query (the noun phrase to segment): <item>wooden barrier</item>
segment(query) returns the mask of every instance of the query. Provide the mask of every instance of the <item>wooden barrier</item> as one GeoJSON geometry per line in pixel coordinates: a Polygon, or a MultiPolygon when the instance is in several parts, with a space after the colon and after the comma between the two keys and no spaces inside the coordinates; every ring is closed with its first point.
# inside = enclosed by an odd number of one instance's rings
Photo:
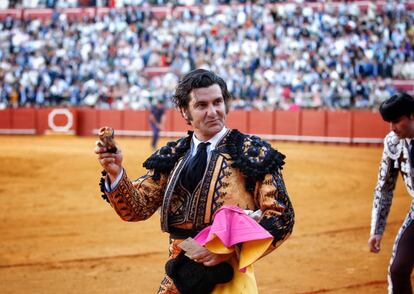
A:
{"type": "Polygon", "coordinates": [[[39,134],[55,133],[66,134],[75,134],[77,129],[77,111],[73,109],[67,108],[44,108],[40,109],[37,109],[37,128],[36,133],[39,134]]]}
{"type": "Polygon", "coordinates": [[[249,112],[248,111],[249,116],[248,133],[262,135],[274,134],[274,121],[275,117],[273,111],[263,111],[253,110],[249,112]]]}
{"type": "Polygon", "coordinates": [[[29,9],[24,9],[22,13],[23,15],[22,14],[23,19],[28,20],[39,19],[43,21],[46,21],[51,19],[53,12],[53,10],[44,8],[33,8],[29,9]]]}
{"type": "Polygon", "coordinates": [[[96,110],[95,109],[87,108],[80,108],[76,110],[78,114],[77,119],[78,126],[76,134],[80,136],[88,136],[93,135],[94,130],[98,128],[98,114],[96,110]]]}
{"type": "Polygon", "coordinates": [[[299,140],[300,130],[300,111],[288,111],[276,110],[274,113],[275,116],[274,121],[275,125],[274,126],[274,139],[279,140],[299,140]]]}
{"type": "MultiPolygon", "coordinates": [[[[383,121],[379,113],[367,111],[336,111],[312,110],[284,111],[280,110],[272,111],[244,111],[238,110],[229,112],[226,124],[228,128],[233,128],[249,134],[256,134],[268,140],[302,141],[315,142],[360,143],[377,144],[382,143],[384,137],[389,131],[389,124],[383,121]]],[[[75,133],[80,136],[96,135],[100,126],[112,126],[116,131],[117,135],[138,136],[152,136],[148,121],[149,111],[145,110],[138,111],[130,110],[99,110],[91,108],[78,108],[74,109],[62,108],[45,108],[41,109],[29,108],[0,110],[0,134],[37,134],[41,135],[50,132],[71,134],[75,133]]],[[[178,112],[173,109],[166,110],[165,126],[160,135],[166,137],[180,137],[185,135],[190,128],[178,112]]]]}
{"type": "Polygon", "coordinates": [[[352,116],[350,111],[326,111],[326,141],[330,142],[334,142],[351,143],[352,131],[352,116]]]}
{"type": "MultiPolygon", "coordinates": [[[[174,109],[168,109],[165,114],[164,121],[164,127],[160,134],[160,136],[169,137],[180,137],[185,135],[191,128],[186,122],[179,112],[174,109]]],[[[150,136],[153,133],[149,133],[150,136]]]]}
{"type": "Polygon", "coordinates": [[[96,10],[96,9],[91,7],[89,8],[70,8],[58,9],[59,12],[66,15],[69,20],[81,20],[86,17],[91,17],[91,18],[95,16],[96,10]]]}
{"type": "Polygon", "coordinates": [[[165,114],[164,121],[164,131],[167,132],[173,132],[174,128],[174,115],[175,110],[171,109],[168,109],[165,114]]]}
{"type": "Polygon", "coordinates": [[[233,110],[228,113],[227,119],[226,121],[227,127],[237,129],[242,132],[248,133],[249,124],[248,117],[248,112],[240,110],[233,110]]]}
{"type": "Polygon", "coordinates": [[[10,134],[12,127],[12,110],[10,109],[3,109],[5,110],[0,110],[0,134],[10,134]]]}
{"type": "Polygon", "coordinates": [[[11,125],[12,133],[19,134],[36,134],[37,124],[37,120],[36,122],[37,116],[36,109],[30,108],[18,108],[14,109],[11,109],[11,125]]]}
{"type": "Polygon", "coordinates": [[[37,110],[37,127],[36,134],[45,134],[47,129],[48,129],[48,115],[51,110],[51,108],[43,108],[37,110]]]}
{"type": "Polygon", "coordinates": [[[303,140],[319,141],[324,142],[326,138],[326,112],[322,110],[304,110],[299,113],[301,113],[300,122],[301,120],[300,127],[300,134],[303,140]]]}
{"type": "Polygon", "coordinates": [[[124,110],[122,115],[121,130],[116,133],[131,136],[146,136],[150,135],[148,119],[149,111],[145,110],[124,110]]]}
{"type": "Polygon", "coordinates": [[[178,111],[172,109],[169,111],[172,111],[172,127],[171,131],[173,132],[170,136],[175,134],[173,133],[179,133],[186,134],[188,130],[191,130],[191,126],[188,125],[186,121],[181,115],[178,111]]]}
{"type": "Polygon", "coordinates": [[[352,133],[351,137],[353,143],[382,143],[385,136],[390,130],[389,123],[383,121],[379,113],[375,112],[357,111],[352,111],[352,133]]]}
{"type": "Polygon", "coordinates": [[[14,19],[21,19],[23,15],[23,10],[21,9],[0,9],[0,20],[3,20],[10,16],[11,17],[14,19]]]}
{"type": "Polygon", "coordinates": [[[96,110],[98,114],[97,119],[97,128],[92,132],[97,135],[99,128],[100,128],[104,126],[110,126],[118,133],[123,130],[123,128],[122,124],[123,118],[122,117],[124,112],[123,111],[111,110],[103,109],[105,110],[96,110]]]}

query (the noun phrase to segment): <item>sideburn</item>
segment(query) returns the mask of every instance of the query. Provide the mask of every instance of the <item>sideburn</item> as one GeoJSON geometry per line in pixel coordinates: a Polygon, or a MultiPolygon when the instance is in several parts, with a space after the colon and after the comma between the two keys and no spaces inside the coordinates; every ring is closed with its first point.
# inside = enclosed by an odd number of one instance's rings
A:
{"type": "Polygon", "coordinates": [[[190,125],[191,127],[191,122],[193,119],[191,115],[188,110],[189,109],[180,109],[180,112],[185,121],[186,121],[187,125],[190,125]]]}
{"type": "Polygon", "coordinates": [[[191,125],[191,123],[193,120],[192,116],[189,111],[186,110],[185,112],[186,114],[185,118],[188,125],[191,125]]]}

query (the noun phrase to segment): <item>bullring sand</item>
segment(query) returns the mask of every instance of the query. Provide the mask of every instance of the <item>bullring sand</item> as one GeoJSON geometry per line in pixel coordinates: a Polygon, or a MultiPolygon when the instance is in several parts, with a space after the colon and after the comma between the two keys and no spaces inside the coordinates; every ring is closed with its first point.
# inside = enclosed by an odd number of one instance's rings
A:
{"type": "MultiPolygon", "coordinates": [[[[121,221],[109,205],[101,199],[98,185],[100,168],[93,152],[95,138],[90,137],[52,136],[0,136],[0,277],[1,293],[156,293],[164,272],[163,268],[167,257],[168,236],[160,231],[159,214],[144,222],[130,223],[121,221]]],[[[277,250],[255,264],[260,293],[386,293],[386,271],[394,237],[407,211],[410,201],[401,180],[398,184],[380,254],[376,255],[369,253],[367,247],[372,199],[382,147],[272,142],[274,146],[287,156],[287,163],[283,171],[286,184],[296,212],[296,224],[292,236],[277,250]]],[[[124,151],[124,164],[129,175],[134,178],[144,173],[142,163],[151,152],[149,139],[121,138],[117,140],[124,151]]]]}

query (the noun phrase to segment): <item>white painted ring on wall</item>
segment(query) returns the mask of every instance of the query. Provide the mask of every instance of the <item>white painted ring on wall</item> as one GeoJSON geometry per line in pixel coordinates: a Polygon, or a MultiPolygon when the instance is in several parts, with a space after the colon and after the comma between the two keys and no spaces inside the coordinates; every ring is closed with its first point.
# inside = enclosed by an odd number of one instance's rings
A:
{"type": "Polygon", "coordinates": [[[73,125],[73,115],[68,109],[62,108],[60,109],[53,109],[48,115],[48,125],[50,129],[56,132],[69,132],[73,125]],[[57,126],[54,121],[56,116],[57,115],[65,115],[67,119],[67,121],[66,125],[61,126],[57,126]]]}

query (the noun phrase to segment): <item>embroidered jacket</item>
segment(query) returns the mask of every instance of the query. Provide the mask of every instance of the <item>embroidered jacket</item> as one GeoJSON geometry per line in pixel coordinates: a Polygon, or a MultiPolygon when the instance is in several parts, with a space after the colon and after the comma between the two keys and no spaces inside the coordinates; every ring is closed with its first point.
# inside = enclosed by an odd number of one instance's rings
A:
{"type": "Polygon", "coordinates": [[[258,222],[274,236],[271,250],[277,247],[291,234],[294,223],[294,211],[286,190],[281,171],[285,156],[274,149],[267,143],[254,136],[247,136],[235,130],[228,130],[212,152],[203,178],[192,195],[179,184],[180,174],[190,155],[191,131],[188,137],[169,143],[160,149],[145,161],[144,165],[150,172],[133,182],[130,181],[125,171],[120,181],[113,191],[105,194],[111,204],[120,217],[126,221],[138,221],[148,219],[157,209],[161,208],[161,229],[167,233],[171,227],[190,229],[198,231],[211,224],[214,212],[224,205],[235,205],[248,210],[261,210],[262,214],[258,222]]]}
{"type": "Polygon", "coordinates": [[[384,138],[384,148],[379,170],[377,184],[374,193],[374,198],[371,223],[371,235],[376,234],[382,235],[385,229],[387,219],[391,205],[394,191],[399,171],[400,171],[408,192],[414,199],[413,178],[413,167],[410,160],[409,151],[409,145],[405,139],[399,139],[397,135],[393,132],[391,132],[384,138]]]}

